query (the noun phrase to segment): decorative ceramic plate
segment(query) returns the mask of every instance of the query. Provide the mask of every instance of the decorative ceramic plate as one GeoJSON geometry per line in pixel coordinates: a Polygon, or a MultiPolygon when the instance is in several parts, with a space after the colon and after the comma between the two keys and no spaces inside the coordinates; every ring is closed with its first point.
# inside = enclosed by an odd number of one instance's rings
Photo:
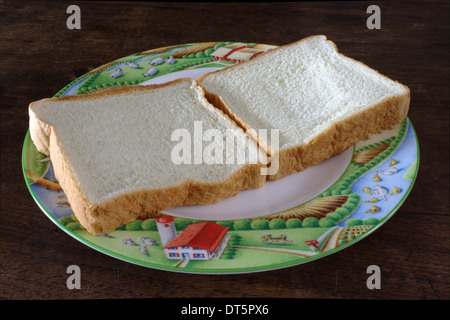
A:
{"type": "MultiPolygon", "coordinates": [[[[386,222],[398,209],[408,196],[417,175],[419,160],[418,140],[408,117],[397,126],[376,134],[338,155],[318,165],[275,182],[269,182],[261,189],[244,191],[236,196],[211,205],[179,207],[159,213],[144,221],[136,221],[121,227],[110,233],[98,236],[90,235],[75,218],[63,191],[54,177],[52,165],[48,158],[37,151],[28,133],[25,138],[22,157],[23,171],[30,193],[44,213],[63,230],[81,242],[103,253],[128,262],[157,269],[191,273],[216,274],[243,273],[269,270],[302,264],[338,252],[370,234],[386,222]]],[[[205,73],[221,69],[252,58],[260,53],[275,47],[263,44],[227,42],[206,42],[178,45],[145,51],[119,59],[95,69],[77,79],[59,91],[55,96],[78,95],[131,85],[146,85],[165,82],[184,77],[196,78],[205,73]]]]}

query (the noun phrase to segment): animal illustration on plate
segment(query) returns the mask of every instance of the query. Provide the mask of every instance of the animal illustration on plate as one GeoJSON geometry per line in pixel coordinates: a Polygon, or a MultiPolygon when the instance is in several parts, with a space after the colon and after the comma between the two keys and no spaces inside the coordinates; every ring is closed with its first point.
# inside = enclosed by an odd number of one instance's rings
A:
{"type": "Polygon", "coordinates": [[[378,198],[374,197],[369,200],[363,201],[366,203],[375,203],[379,201],[378,198]]]}
{"type": "Polygon", "coordinates": [[[136,242],[134,241],[130,238],[126,239],[124,239],[123,242],[124,245],[134,245],[132,246],[136,245],[136,242]]]}
{"type": "Polygon", "coordinates": [[[385,201],[387,201],[387,197],[386,196],[388,192],[389,191],[385,188],[379,185],[376,185],[373,189],[374,194],[380,197],[385,201]]]}
{"type": "Polygon", "coordinates": [[[292,243],[292,242],[287,240],[287,236],[285,235],[281,235],[278,237],[272,237],[272,234],[266,234],[261,237],[265,243],[292,243]]]}
{"type": "Polygon", "coordinates": [[[392,196],[401,192],[400,188],[396,187],[394,187],[391,191],[390,196],[392,196]]]}
{"type": "Polygon", "coordinates": [[[135,69],[139,68],[139,64],[135,62],[126,62],[126,65],[131,68],[135,69]]]}
{"type": "Polygon", "coordinates": [[[110,75],[111,78],[117,78],[123,75],[123,72],[121,68],[119,68],[112,73],[110,75]]]}
{"type": "Polygon", "coordinates": [[[174,64],[175,62],[175,58],[172,56],[170,56],[167,61],[166,63],[169,64],[174,64]]]}
{"type": "Polygon", "coordinates": [[[145,246],[139,246],[138,250],[143,254],[148,254],[149,252],[147,247],[145,246]]]}
{"type": "Polygon", "coordinates": [[[141,238],[141,243],[143,244],[147,244],[153,246],[157,243],[154,239],[152,239],[149,237],[145,237],[141,238]]]}
{"type": "Polygon", "coordinates": [[[151,61],[150,65],[157,65],[161,64],[165,62],[165,59],[161,57],[157,58],[156,58],[151,61]]]}
{"type": "Polygon", "coordinates": [[[398,168],[394,167],[391,168],[383,170],[378,170],[377,173],[380,173],[386,175],[392,175],[398,172],[399,171],[398,168]]]}
{"type": "Polygon", "coordinates": [[[368,211],[367,209],[366,213],[375,213],[379,211],[380,209],[379,207],[374,205],[375,206],[372,206],[368,211]]]}
{"type": "Polygon", "coordinates": [[[159,70],[155,67],[150,68],[146,73],[144,73],[145,78],[146,77],[151,76],[157,73],[158,71],[159,70]]]}
{"type": "Polygon", "coordinates": [[[391,167],[398,163],[398,160],[392,159],[389,165],[389,167],[391,167]]]}

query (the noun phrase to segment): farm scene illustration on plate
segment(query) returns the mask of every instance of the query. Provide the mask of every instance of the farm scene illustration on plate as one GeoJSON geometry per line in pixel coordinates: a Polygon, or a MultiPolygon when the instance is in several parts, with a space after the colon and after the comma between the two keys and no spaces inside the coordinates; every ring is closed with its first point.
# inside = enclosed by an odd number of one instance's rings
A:
{"type": "MultiPolygon", "coordinates": [[[[151,268],[190,273],[239,273],[268,270],[296,265],[314,260],[349,246],[368,235],[388,220],[405,200],[414,182],[418,171],[419,153],[416,134],[408,118],[396,126],[380,132],[354,145],[353,156],[342,176],[328,189],[312,199],[283,211],[247,219],[231,220],[198,220],[173,216],[160,212],[122,226],[110,233],[96,236],[90,234],[79,223],[73,213],[63,191],[54,176],[51,162],[47,157],[37,151],[28,133],[24,140],[22,163],[26,182],[33,197],[46,215],[63,230],[83,243],[99,251],[122,260],[151,268]]],[[[203,68],[222,68],[251,59],[261,53],[276,47],[263,44],[235,42],[204,42],[167,47],[145,51],[119,59],[95,69],[75,80],[59,91],[54,97],[91,93],[129,85],[148,83],[178,72],[203,68]]]]}

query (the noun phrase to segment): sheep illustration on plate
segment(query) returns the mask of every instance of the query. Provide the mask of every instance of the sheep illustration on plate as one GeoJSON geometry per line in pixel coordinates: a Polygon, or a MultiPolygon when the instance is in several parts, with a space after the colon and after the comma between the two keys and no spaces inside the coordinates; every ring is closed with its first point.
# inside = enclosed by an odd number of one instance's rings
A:
{"type": "Polygon", "coordinates": [[[136,69],[140,68],[139,67],[139,64],[135,62],[126,62],[126,65],[131,68],[136,69]]]}
{"type": "Polygon", "coordinates": [[[144,75],[146,77],[151,76],[157,73],[158,71],[159,70],[155,67],[153,67],[149,69],[144,75]]]}
{"type": "Polygon", "coordinates": [[[148,254],[149,252],[148,248],[146,247],[148,246],[139,246],[138,250],[143,254],[148,254]]]}
{"type": "Polygon", "coordinates": [[[117,78],[123,75],[123,72],[121,68],[116,69],[113,73],[110,74],[111,79],[112,78],[117,78]]]}
{"type": "Polygon", "coordinates": [[[154,239],[152,239],[149,237],[145,237],[141,238],[141,243],[143,244],[147,244],[153,246],[157,243],[154,239]]]}
{"type": "Polygon", "coordinates": [[[165,59],[161,57],[153,59],[150,63],[151,66],[152,64],[152,66],[161,64],[165,62],[165,59]]]}
{"type": "Polygon", "coordinates": [[[123,242],[124,245],[134,245],[132,246],[136,245],[136,242],[134,241],[130,238],[126,239],[124,239],[123,242]]]}
{"type": "Polygon", "coordinates": [[[176,63],[175,62],[175,58],[172,56],[170,56],[167,61],[166,63],[171,65],[172,64],[176,63]]]}

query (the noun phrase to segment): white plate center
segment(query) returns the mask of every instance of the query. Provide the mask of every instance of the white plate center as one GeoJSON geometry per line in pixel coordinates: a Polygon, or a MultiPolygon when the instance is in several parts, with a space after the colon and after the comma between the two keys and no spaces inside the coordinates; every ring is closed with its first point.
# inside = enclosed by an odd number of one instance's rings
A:
{"type": "Polygon", "coordinates": [[[297,173],[288,176],[277,181],[268,181],[262,188],[242,191],[237,195],[213,204],[177,207],[163,212],[169,215],[200,220],[232,220],[252,218],[271,214],[292,208],[314,198],[332,186],[342,175],[348,166],[353,156],[353,146],[342,153],[319,164],[297,173]]]}
{"type": "MultiPolygon", "coordinates": [[[[309,168],[301,172],[290,175],[280,180],[272,182],[266,182],[262,188],[242,191],[237,195],[214,204],[178,207],[163,211],[168,215],[201,220],[231,220],[252,218],[271,214],[292,208],[312,199],[333,185],[345,171],[351,161],[353,154],[353,146],[342,153],[318,165],[309,168]]],[[[215,68],[201,68],[197,69],[180,71],[154,78],[140,84],[142,85],[159,84],[168,82],[179,78],[188,77],[196,79],[200,76],[207,73],[222,69],[220,66],[215,68]]]]}

